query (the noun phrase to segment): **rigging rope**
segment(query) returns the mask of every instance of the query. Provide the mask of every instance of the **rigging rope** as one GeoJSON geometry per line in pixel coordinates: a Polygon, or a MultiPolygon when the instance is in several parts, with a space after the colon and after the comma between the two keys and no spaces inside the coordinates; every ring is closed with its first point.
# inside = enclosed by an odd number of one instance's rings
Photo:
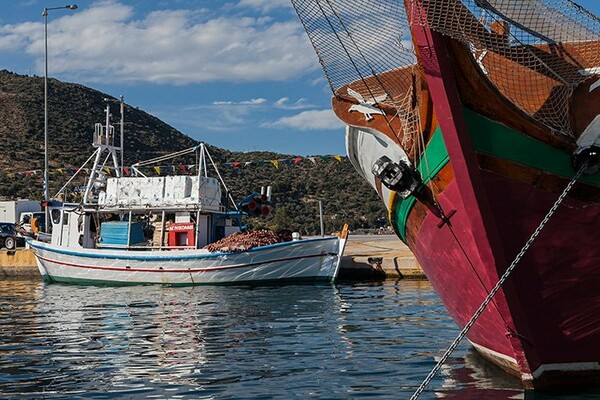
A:
{"type": "Polygon", "coordinates": [[[416,400],[418,398],[453,352],[483,312],[503,284],[512,272],[518,263],[545,226],[572,188],[584,171],[586,164],[580,168],[553,205],[529,239],[490,292],[486,298],[459,334],[445,352],[441,358],[411,397],[410,400],[416,400]]]}
{"type": "MultiPolygon", "coordinates": [[[[342,19],[329,0],[325,0],[330,9],[350,41],[368,68],[372,76],[374,77],[385,94],[392,100],[392,97],[381,80],[378,74],[365,55],[342,19]]],[[[374,103],[377,97],[373,92],[372,88],[366,81],[366,77],[362,74],[360,69],[341,38],[337,31],[334,27],[329,17],[323,9],[319,2],[318,5],[340,44],[346,53],[350,62],[364,85],[372,99],[374,103]]],[[[391,122],[386,113],[383,114],[386,123],[391,131],[397,136],[398,132],[395,131],[391,124],[391,122]]],[[[332,90],[334,96],[338,96],[336,90],[332,90]]],[[[330,87],[333,88],[330,83],[330,87]]],[[[323,65],[322,60],[321,63],[323,65]]]]}

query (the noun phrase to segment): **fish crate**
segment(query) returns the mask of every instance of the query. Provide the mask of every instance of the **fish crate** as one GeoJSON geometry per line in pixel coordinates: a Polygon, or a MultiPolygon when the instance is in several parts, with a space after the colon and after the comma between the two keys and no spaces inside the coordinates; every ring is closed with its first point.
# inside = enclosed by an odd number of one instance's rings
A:
{"type": "Polygon", "coordinates": [[[124,246],[136,244],[144,241],[145,239],[143,231],[143,224],[140,222],[133,222],[130,224],[125,221],[110,221],[101,223],[100,242],[100,246],[108,246],[112,245],[119,246],[124,246]]]}

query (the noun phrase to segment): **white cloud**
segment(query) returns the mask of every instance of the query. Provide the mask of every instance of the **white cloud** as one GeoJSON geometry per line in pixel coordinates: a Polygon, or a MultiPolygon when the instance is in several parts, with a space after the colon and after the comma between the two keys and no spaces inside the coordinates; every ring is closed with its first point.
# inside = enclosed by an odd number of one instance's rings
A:
{"type": "Polygon", "coordinates": [[[266,99],[262,98],[251,98],[253,99],[239,101],[221,100],[216,100],[209,104],[190,104],[183,107],[163,104],[154,108],[151,113],[163,119],[168,121],[175,126],[183,128],[183,132],[187,134],[191,134],[195,131],[200,131],[207,130],[215,132],[223,132],[236,130],[243,126],[247,127],[256,125],[256,120],[261,113],[269,112],[269,108],[266,99]]]}
{"type": "MultiPolygon", "coordinates": [[[[308,85],[312,87],[313,86],[320,86],[327,85],[327,80],[325,78],[322,74],[318,77],[313,79],[308,82],[308,85]]],[[[328,91],[329,89],[329,87],[327,86],[328,91]]]]}
{"type": "Polygon", "coordinates": [[[263,127],[282,128],[291,128],[301,130],[336,130],[343,129],[344,125],[335,115],[332,110],[311,110],[309,111],[304,111],[296,115],[289,117],[283,117],[275,122],[267,124],[263,124],[263,127]]]}
{"type": "Polygon", "coordinates": [[[216,105],[258,105],[266,103],[267,100],[263,98],[252,98],[254,99],[239,101],[240,102],[216,100],[211,104],[216,105]]]}
{"type": "MultiPolygon", "coordinates": [[[[28,22],[24,23],[11,25],[0,25],[0,51],[10,51],[19,50],[29,45],[30,40],[29,38],[40,40],[40,46],[43,46],[43,27],[41,23],[28,22]]],[[[43,47],[39,48],[43,51],[43,47]]]]}
{"type": "Polygon", "coordinates": [[[290,0],[240,0],[237,6],[255,8],[264,11],[269,11],[276,8],[291,8],[292,6],[290,0]]]}
{"type": "Polygon", "coordinates": [[[278,108],[288,110],[297,110],[309,108],[313,108],[315,106],[308,104],[305,98],[301,98],[292,104],[288,104],[289,98],[285,97],[282,97],[274,103],[275,107],[278,108]]]}
{"type": "MultiPolygon", "coordinates": [[[[108,83],[143,82],[182,84],[220,81],[243,82],[290,79],[319,68],[311,48],[299,22],[294,17],[284,21],[276,21],[267,16],[257,17],[238,16],[222,14],[211,18],[204,11],[172,10],[155,11],[140,17],[135,14],[136,10],[117,1],[108,0],[97,2],[73,12],[65,10],[49,14],[48,33],[48,47],[51,73],[56,74],[71,74],[75,79],[108,83]]],[[[0,52],[22,49],[36,58],[35,68],[38,74],[43,72],[43,27],[41,23],[28,22],[14,25],[0,25],[0,52]]],[[[258,7],[270,3],[262,0],[242,0],[241,3],[258,7]]]]}

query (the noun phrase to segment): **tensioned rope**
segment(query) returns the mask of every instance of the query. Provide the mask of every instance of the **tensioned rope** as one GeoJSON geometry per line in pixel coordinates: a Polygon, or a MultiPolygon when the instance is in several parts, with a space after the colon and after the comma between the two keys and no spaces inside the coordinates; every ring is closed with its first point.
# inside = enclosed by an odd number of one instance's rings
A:
{"type": "Polygon", "coordinates": [[[586,165],[585,163],[577,172],[558,198],[529,239],[504,273],[466,325],[448,348],[440,359],[409,400],[416,400],[428,385],[474,324],[494,297],[502,285],[507,279],[523,256],[530,247],[570,191],[585,169],[586,165]]]}

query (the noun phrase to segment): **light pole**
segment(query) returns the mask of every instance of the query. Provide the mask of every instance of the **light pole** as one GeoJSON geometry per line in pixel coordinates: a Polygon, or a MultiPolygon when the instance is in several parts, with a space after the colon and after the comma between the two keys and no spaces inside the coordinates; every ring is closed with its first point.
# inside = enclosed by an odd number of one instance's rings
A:
{"type": "Polygon", "coordinates": [[[48,104],[47,100],[48,94],[48,88],[47,84],[48,74],[48,61],[47,28],[47,21],[48,11],[61,9],[76,10],[78,5],[73,4],[71,5],[56,7],[44,8],[42,16],[44,17],[44,50],[45,64],[44,87],[44,171],[43,184],[44,200],[46,204],[45,211],[45,231],[49,232],[49,223],[47,202],[49,201],[48,190],[48,104]]]}

